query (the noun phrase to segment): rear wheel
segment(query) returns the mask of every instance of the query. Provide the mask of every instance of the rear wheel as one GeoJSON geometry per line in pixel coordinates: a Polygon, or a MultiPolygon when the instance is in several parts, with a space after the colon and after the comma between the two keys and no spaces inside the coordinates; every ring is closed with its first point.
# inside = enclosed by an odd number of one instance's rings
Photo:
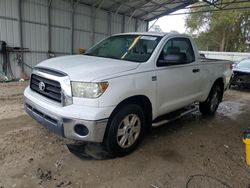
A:
{"type": "Polygon", "coordinates": [[[138,145],[142,139],[142,138],[144,131],[145,123],[145,119],[144,114],[140,106],[133,104],[129,104],[123,107],[114,115],[109,123],[107,132],[104,143],[108,152],[116,156],[122,156],[128,154],[134,150],[138,145]]]}
{"type": "Polygon", "coordinates": [[[205,102],[201,102],[199,105],[200,112],[205,115],[214,115],[221,101],[222,96],[223,92],[220,86],[218,85],[214,85],[216,86],[213,86],[207,99],[205,102]]]}

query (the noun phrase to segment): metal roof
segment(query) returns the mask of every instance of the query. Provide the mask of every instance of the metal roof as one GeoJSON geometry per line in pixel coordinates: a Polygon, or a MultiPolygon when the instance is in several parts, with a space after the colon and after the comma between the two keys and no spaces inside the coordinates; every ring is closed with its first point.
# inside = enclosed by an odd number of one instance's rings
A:
{"type": "Polygon", "coordinates": [[[147,21],[150,21],[158,18],[164,15],[166,15],[195,3],[199,1],[197,0],[75,0],[77,3],[86,5],[98,8],[99,9],[124,15],[131,17],[136,18],[147,21]]]}

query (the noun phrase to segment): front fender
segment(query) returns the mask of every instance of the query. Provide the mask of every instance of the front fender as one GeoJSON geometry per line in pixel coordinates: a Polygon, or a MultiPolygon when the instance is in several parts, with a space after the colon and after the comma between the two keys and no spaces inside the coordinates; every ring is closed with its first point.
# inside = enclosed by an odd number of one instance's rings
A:
{"type": "Polygon", "coordinates": [[[99,100],[99,106],[101,107],[116,106],[121,102],[126,99],[130,97],[141,95],[146,96],[150,101],[152,105],[152,109],[154,110],[155,109],[156,99],[156,82],[152,81],[152,72],[149,72],[145,73],[141,74],[137,74],[126,76],[125,76],[114,78],[108,81],[109,82],[109,86],[106,92],[103,94],[99,100]]]}

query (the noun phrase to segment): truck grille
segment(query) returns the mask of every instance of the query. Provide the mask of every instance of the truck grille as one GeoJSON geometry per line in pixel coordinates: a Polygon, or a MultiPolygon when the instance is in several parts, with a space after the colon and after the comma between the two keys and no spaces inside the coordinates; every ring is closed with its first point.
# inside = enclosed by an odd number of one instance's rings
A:
{"type": "Polygon", "coordinates": [[[53,100],[61,103],[61,87],[59,82],[42,77],[34,74],[32,74],[31,77],[30,88],[34,91],[44,96],[53,100]],[[40,84],[40,88],[39,86],[40,84]]]}

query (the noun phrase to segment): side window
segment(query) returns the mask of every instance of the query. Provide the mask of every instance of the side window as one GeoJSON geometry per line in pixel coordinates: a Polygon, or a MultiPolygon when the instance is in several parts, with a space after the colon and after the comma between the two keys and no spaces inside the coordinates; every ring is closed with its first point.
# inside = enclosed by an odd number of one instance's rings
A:
{"type": "MultiPolygon", "coordinates": [[[[173,65],[190,63],[195,61],[195,57],[194,53],[190,40],[187,38],[172,38],[174,39],[170,39],[164,46],[159,58],[159,62],[165,62],[166,65],[165,66],[173,65]]],[[[159,66],[163,66],[165,65],[161,65],[159,66]]]]}
{"type": "Polygon", "coordinates": [[[186,55],[187,59],[187,63],[190,63],[195,61],[195,57],[194,53],[190,40],[187,38],[175,38],[177,39],[173,39],[173,46],[179,48],[181,53],[187,54],[186,55]]]}

